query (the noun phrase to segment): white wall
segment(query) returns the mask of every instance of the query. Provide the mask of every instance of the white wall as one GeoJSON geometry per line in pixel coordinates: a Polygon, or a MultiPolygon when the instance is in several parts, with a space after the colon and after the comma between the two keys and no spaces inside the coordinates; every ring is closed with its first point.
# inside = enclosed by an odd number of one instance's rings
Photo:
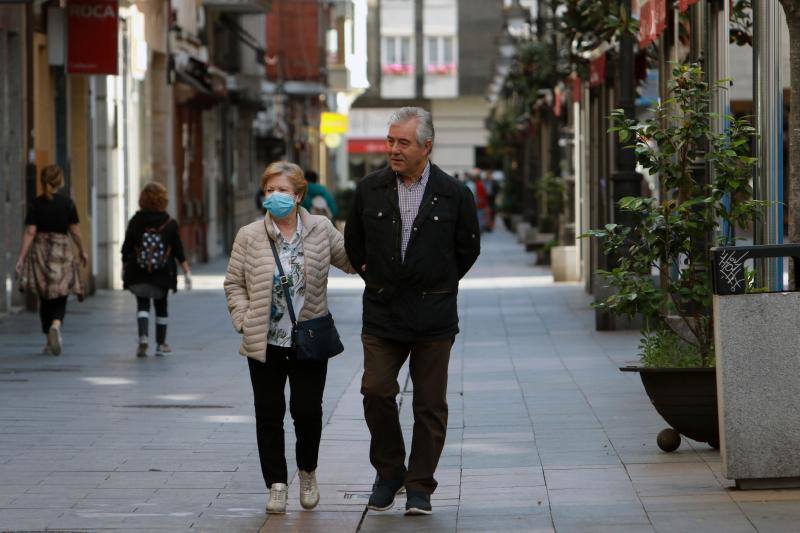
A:
{"type": "Polygon", "coordinates": [[[349,128],[348,137],[355,139],[385,139],[388,131],[388,119],[393,109],[387,108],[356,108],[350,110],[349,121],[349,128]]]}
{"type": "MultiPolygon", "coordinates": [[[[453,40],[452,51],[452,63],[458,66],[458,12],[456,0],[425,0],[423,10],[424,57],[425,79],[424,77],[423,95],[427,98],[449,98],[458,96],[458,79],[457,70],[447,74],[427,73],[429,46],[428,37],[449,37],[453,40]]],[[[438,61],[438,65],[444,65],[444,61],[442,51],[440,46],[438,61]]]]}
{"type": "MultiPolygon", "coordinates": [[[[240,23],[243,29],[255,38],[263,48],[266,44],[266,15],[258,14],[251,14],[240,17],[240,23]]],[[[255,52],[250,48],[241,43],[240,47],[241,59],[241,72],[244,74],[263,77],[265,72],[263,65],[257,62],[255,52]]]]}
{"type": "MultiPolygon", "coordinates": [[[[731,101],[752,101],[753,97],[753,49],[749,46],[741,46],[730,45],[730,77],[732,84],[729,93],[731,101]]],[[[789,90],[790,84],[789,41],[788,26],[784,23],[781,35],[781,77],[784,88],[789,90]]]]}
{"type": "MultiPolygon", "coordinates": [[[[383,36],[406,37],[410,38],[409,62],[413,67],[416,55],[414,37],[414,2],[410,0],[382,0],[381,4],[380,27],[380,34],[383,40],[383,36]]],[[[415,79],[412,68],[412,73],[399,75],[381,75],[381,97],[386,98],[413,98],[415,94],[415,79]]]]}
{"type": "Polygon", "coordinates": [[[461,173],[475,167],[475,147],[485,146],[487,139],[487,132],[483,121],[489,112],[488,103],[483,97],[475,96],[451,99],[437,100],[432,101],[432,112],[436,135],[432,160],[445,171],[451,174],[457,172],[461,173]]]}

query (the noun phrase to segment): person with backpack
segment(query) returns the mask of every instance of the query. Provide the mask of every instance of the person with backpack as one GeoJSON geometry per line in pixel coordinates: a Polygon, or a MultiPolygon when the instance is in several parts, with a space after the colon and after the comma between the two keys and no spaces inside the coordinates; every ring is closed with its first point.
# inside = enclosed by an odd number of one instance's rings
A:
{"type": "Polygon", "coordinates": [[[308,184],[308,188],[307,193],[302,205],[310,214],[325,216],[332,221],[338,214],[338,208],[335,199],[325,186],[319,183],[319,176],[315,171],[311,170],[305,171],[304,176],[308,184]]]}
{"type": "Polygon", "coordinates": [[[177,263],[182,267],[187,290],[191,289],[191,272],[185,256],[177,222],[166,212],[168,201],[167,190],[161,183],[151,182],[144,187],[139,198],[140,210],[130,219],[121,252],[123,265],[123,287],[133,293],[137,300],[138,347],[136,357],[146,357],[148,347],[148,323],[150,312],[150,301],[153,300],[156,317],[156,356],[162,356],[172,351],[166,342],[167,328],[167,298],[169,290],[177,292],[177,263]]]}

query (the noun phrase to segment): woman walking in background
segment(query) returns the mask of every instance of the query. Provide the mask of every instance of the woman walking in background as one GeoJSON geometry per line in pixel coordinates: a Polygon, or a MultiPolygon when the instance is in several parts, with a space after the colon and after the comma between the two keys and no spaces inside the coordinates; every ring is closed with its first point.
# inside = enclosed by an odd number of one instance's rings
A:
{"type": "Polygon", "coordinates": [[[64,320],[68,294],[76,294],[82,301],[83,291],[79,268],[72,249],[73,241],[77,247],[81,263],[85,267],[88,259],[82,243],[77,210],[71,198],[58,192],[64,185],[63,173],[58,165],[49,165],[42,170],[40,177],[43,192],[29,207],[25,222],[26,226],[16,269],[20,277],[20,289],[34,291],[39,297],[39,308],[42,330],[47,337],[43,353],[60,355],[62,348],[61,326],[64,320]]]}
{"type": "Polygon", "coordinates": [[[148,324],[150,312],[150,301],[153,300],[156,316],[156,356],[162,356],[172,351],[166,342],[167,330],[167,298],[169,290],[177,291],[177,261],[183,270],[187,290],[191,288],[191,272],[185,257],[177,222],[169,216],[166,210],[168,203],[167,190],[161,183],[151,182],[146,185],[140,195],[139,202],[140,210],[130,219],[122,249],[123,275],[123,286],[137,297],[138,348],[136,357],[146,357],[148,347],[148,324]]]}
{"type": "Polygon", "coordinates": [[[322,400],[327,372],[327,360],[298,361],[293,330],[293,314],[298,323],[328,316],[327,289],[329,268],[333,265],[349,273],[355,273],[346,257],[343,238],[327,217],[311,214],[301,207],[308,185],[300,166],[281,160],[270,165],[262,175],[261,184],[265,194],[264,206],[267,211],[265,219],[240,228],[235,239],[224,284],[229,310],[235,329],[243,335],[239,353],[247,357],[254,396],[258,448],[262,472],[269,494],[266,511],[277,514],[285,512],[288,498],[288,476],[284,445],[285,384],[288,377],[290,388],[290,412],[295,426],[300,505],[310,510],[318,504],[320,497],[315,475],[322,429],[322,400]]]}

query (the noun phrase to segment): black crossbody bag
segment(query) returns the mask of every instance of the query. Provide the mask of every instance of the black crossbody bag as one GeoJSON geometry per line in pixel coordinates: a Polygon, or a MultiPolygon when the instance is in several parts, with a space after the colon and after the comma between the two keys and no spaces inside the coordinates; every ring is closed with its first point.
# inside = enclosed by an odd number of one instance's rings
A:
{"type": "Polygon", "coordinates": [[[268,236],[272,251],[280,277],[280,281],[286,301],[287,307],[292,324],[292,343],[296,353],[296,360],[301,361],[310,361],[321,362],[342,353],[344,349],[334,323],[333,316],[329,313],[325,316],[309,320],[298,322],[295,314],[289,289],[289,281],[285,274],[277,249],[273,240],[268,236]]]}

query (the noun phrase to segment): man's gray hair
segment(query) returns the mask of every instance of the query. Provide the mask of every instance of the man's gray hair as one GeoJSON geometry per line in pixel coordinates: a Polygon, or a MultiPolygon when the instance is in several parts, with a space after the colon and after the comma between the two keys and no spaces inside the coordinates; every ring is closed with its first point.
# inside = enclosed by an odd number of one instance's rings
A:
{"type": "Polygon", "coordinates": [[[394,125],[403,124],[413,119],[418,119],[416,134],[417,142],[420,146],[424,145],[425,141],[430,140],[433,144],[435,133],[431,113],[420,107],[411,107],[409,106],[398,109],[391,114],[389,120],[389,125],[394,125]]]}

